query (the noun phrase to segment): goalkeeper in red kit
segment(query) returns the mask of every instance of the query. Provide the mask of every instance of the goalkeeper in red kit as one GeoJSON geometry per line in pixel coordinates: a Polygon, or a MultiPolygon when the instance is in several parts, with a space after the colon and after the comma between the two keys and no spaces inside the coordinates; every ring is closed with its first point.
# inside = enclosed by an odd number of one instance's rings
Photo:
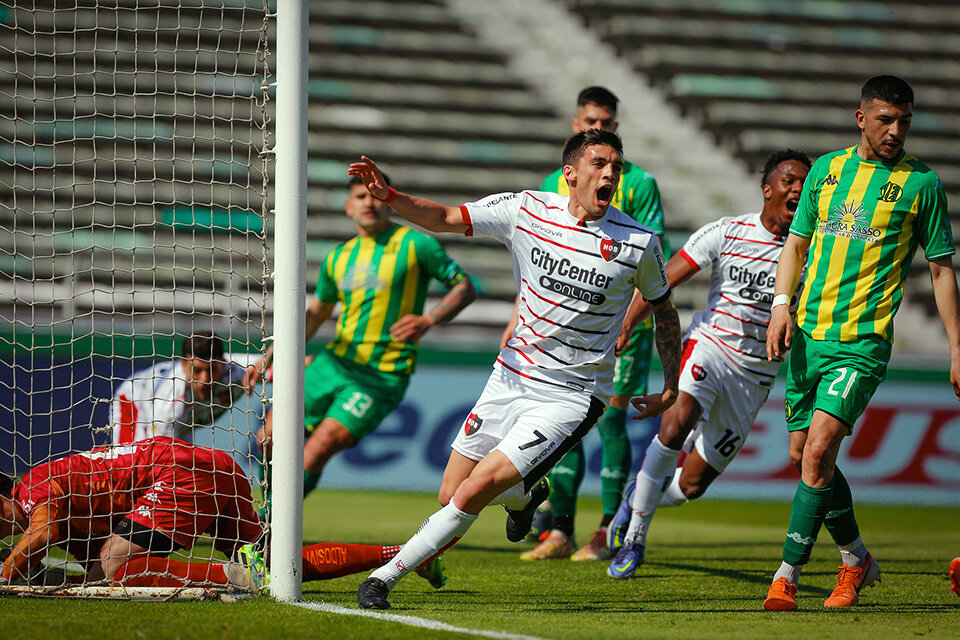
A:
{"type": "MultiPolygon", "coordinates": [[[[264,524],[254,509],[248,479],[230,455],[223,451],[196,446],[168,437],[157,437],[126,446],[110,446],[61,458],[34,467],[18,482],[7,476],[0,476],[0,537],[22,534],[0,568],[0,587],[26,581],[53,545],[63,548],[85,567],[84,582],[110,582],[130,587],[225,586],[257,591],[263,584],[264,567],[254,544],[263,538],[264,524]],[[213,536],[213,547],[233,560],[223,563],[174,561],[167,558],[174,551],[191,549],[199,537],[205,533],[213,536]]],[[[378,567],[394,556],[400,547],[330,543],[321,543],[303,548],[303,581],[333,578],[378,567]]],[[[441,563],[434,561],[417,571],[438,589],[445,582],[441,563]]]]}

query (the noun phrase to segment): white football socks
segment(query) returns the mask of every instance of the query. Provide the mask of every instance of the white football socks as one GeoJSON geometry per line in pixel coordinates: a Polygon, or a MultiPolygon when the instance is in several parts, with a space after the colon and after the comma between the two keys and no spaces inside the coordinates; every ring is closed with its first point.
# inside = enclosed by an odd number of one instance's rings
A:
{"type": "Polygon", "coordinates": [[[798,584],[800,575],[803,567],[802,565],[793,565],[786,562],[782,562],[780,567],[773,578],[774,583],[778,579],[782,577],[787,579],[787,581],[794,585],[798,584]]]}
{"type": "Polygon", "coordinates": [[[659,505],[661,507],[669,507],[680,506],[690,501],[680,487],[680,472],[676,471],[669,486],[662,496],[659,505]]]}
{"type": "Polygon", "coordinates": [[[416,533],[410,538],[393,559],[374,571],[370,576],[382,580],[391,590],[403,576],[412,571],[464,535],[479,515],[466,513],[457,508],[452,500],[449,504],[427,518],[416,533]]]}
{"type": "Polygon", "coordinates": [[[676,470],[676,464],[680,451],[669,448],[660,442],[659,438],[655,436],[647,448],[641,470],[637,473],[637,482],[632,504],[633,512],[624,543],[637,542],[645,544],[648,529],[663,494],[669,485],[676,470]]]}
{"type": "Polygon", "coordinates": [[[524,483],[520,481],[491,500],[491,504],[500,504],[513,511],[520,510],[527,506],[531,498],[530,494],[524,492],[524,483]]]}
{"type": "Polygon", "coordinates": [[[868,552],[859,535],[855,541],[845,545],[838,545],[840,552],[843,564],[852,567],[860,566],[866,559],[868,552]]]}

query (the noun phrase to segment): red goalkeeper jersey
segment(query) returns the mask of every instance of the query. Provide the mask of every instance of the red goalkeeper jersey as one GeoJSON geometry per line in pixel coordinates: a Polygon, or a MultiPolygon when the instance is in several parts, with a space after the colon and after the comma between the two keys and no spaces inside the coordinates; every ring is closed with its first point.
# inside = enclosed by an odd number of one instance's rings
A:
{"type": "Polygon", "coordinates": [[[105,447],[47,462],[31,469],[13,489],[13,498],[17,508],[31,518],[30,526],[5,564],[3,574],[7,578],[14,567],[21,573],[40,558],[26,558],[30,537],[40,533],[38,527],[49,527],[49,543],[63,547],[82,563],[96,559],[104,540],[124,518],[162,533],[187,550],[205,532],[215,534],[215,547],[227,555],[243,544],[256,540],[262,532],[261,521],[253,507],[248,479],[230,455],[222,451],[196,446],[173,438],[157,437],[126,446],[105,447]]]}

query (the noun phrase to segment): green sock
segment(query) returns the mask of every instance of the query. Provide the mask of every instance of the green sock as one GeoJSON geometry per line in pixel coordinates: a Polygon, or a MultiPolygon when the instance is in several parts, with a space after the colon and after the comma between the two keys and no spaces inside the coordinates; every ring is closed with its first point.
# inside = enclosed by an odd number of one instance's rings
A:
{"type": "Polygon", "coordinates": [[[551,472],[550,479],[552,490],[550,500],[555,518],[559,516],[574,516],[576,512],[576,500],[579,488],[585,473],[585,458],[582,443],[578,443],[559,461],[551,472]]]}
{"type": "Polygon", "coordinates": [[[321,474],[320,472],[313,472],[308,470],[304,470],[303,477],[303,498],[305,499],[318,485],[321,474]]]}
{"type": "Polygon", "coordinates": [[[610,405],[601,418],[597,425],[602,447],[601,498],[604,516],[615,514],[621,501],[623,488],[627,480],[632,462],[632,453],[629,439],[626,433],[627,411],[610,405]]]}
{"type": "Polygon", "coordinates": [[[833,479],[822,488],[811,488],[801,480],[798,484],[792,506],[790,521],[782,556],[783,561],[793,565],[803,565],[807,563],[820,528],[824,518],[830,509],[834,485],[833,479]]]}
{"type": "Polygon", "coordinates": [[[823,521],[824,526],[830,533],[835,543],[839,546],[847,545],[855,541],[860,535],[853,508],[852,496],[849,485],[840,470],[836,468],[832,483],[834,487],[830,508],[823,521]]]}

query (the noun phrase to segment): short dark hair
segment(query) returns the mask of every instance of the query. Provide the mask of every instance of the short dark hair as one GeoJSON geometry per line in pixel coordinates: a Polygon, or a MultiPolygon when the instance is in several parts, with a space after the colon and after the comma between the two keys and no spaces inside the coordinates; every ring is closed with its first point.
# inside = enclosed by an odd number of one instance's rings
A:
{"type": "Polygon", "coordinates": [[[617,97],[610,91],[604,87],[598,86],[591,86],[584,89],[578,94],[577,105],[579,107],[592,103],[611,109],[616,114],[619,101],[617,97]]]}
{"type": "Polygon", "coordinates": [[[810,170],[812,163],[809,157],[804,151],[787,148],[773,152],[767,159],[762,170],[761,186],[768,184],[769,175],[782,163],[788,161],[797,161],[803,164],[810,170]]]}
{"type": "Polygon", "coordinates": [[[565,143],[562,154],[562,165],[575,165],[579,160],[587,147],[594,145],[607,145],[612,147],[623,157],[623,148],[621,138],[616,133],[598,129],[589,129],[571,136],[565,143]]]}
{"type": "Polygon", "coordinates": [[[874,99],[893,104],[902,104],[913,103],[914,99],[913,90],[907,82],[898,77],[890,75],[880,75],[869,79],[863,86],[861,92],[861,102],[874,99]]]}
{"type": "Polygon", "coordinates": [[[199,333],[191,335],[189,338],[183,340],[181,347],[181,357],[185,359],[197,358],[201,360],[224,360],[224,345],[222,339],[214,333],[199,333]]]}
{"type": "MultiPolygon", "coordinates": [[[[365,185],[362,179],[358,176],[352,176],[348,183],[347,187],[348,189],[354,185],[365,185]]],[[[381,172],[382,175],[387,186],[391,186],[391,181],[389,177],[385,172],[381,172]]]]}
{"type": "Polygon", "coordinates": [[[15,483],[15,478],[4,473],[0,472],[0,496],[8,498],[12,498],[12,489],[15,483]]]}

